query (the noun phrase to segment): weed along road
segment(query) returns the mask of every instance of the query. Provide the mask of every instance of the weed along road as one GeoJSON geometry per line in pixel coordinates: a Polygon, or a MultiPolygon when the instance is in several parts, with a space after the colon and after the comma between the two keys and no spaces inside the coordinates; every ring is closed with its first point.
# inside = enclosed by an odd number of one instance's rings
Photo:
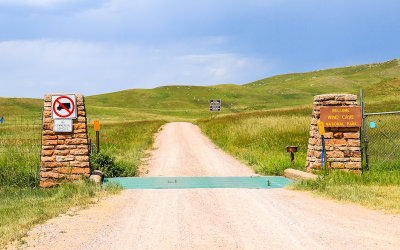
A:
{"type": "MultiPolygon", "coordinates": [[[[278,188],[274,189],[220,188],[200,188],[198,189],[144,189],[124,190],[121,195],[109,197],[91,208],[55,218],[33,229],[25,239],[25,248],[52,249],[283,249],[400,249],[400,217],[396,215],[388,215],[353,205],[315,198],[307,193],[278,188]]],[[[238,162],[217,148],[202,134],[197,126],[187,123],[170,123],[165,126],[156,139],[154,151],[147,167],[148,173],[142,175],[151,177],[230,176],[250,176],[255,174],[248,167],[238,162]]]]}

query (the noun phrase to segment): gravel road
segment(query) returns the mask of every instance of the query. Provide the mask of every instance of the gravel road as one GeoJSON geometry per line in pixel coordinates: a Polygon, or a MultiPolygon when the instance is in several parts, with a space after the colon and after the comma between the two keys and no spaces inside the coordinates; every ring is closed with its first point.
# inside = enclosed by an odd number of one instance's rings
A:
{"type": "MultiPolygon", "coordinates": [[[[121,195],[106,198],[96,205],[88,209],[80,211],[75,216],[65,215],[50,220],[32,230],[25,239],[27,243],[23,248],[42,249],[400,249],[400,216],[390,215],[349,204],[344,204],[316,198],[307,193],[280,189],[259,190],[255,189],[182,189],[180,190],[124,190],[121,195]]],[[[218,149],[202,134],[197,126],[187,123],[170,123],[165,126],[155,142],[156,149],[147,167],[149,171],[145,176],[248,176],[254,174],[248,167],[238,162],[218,149]]]]}

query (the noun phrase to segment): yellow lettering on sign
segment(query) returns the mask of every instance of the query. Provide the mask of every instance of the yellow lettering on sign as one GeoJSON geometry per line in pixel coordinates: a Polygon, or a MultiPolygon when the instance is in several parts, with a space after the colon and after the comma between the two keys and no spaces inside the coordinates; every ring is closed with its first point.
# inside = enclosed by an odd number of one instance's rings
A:
{"type": "Polygon", "coordinates": [[[349,109],[347,108],[333,108],[332,111],[332,113],[342,113],[349,112],[349,109]]]}
{"type": "Polygon", "coordinates": [[[334,115],[330,115],[329,114],[328,119],[332,120],[333,119],[338,119],[338,115],[332,116],[334,115]]]}
{"type": "Polygon", "coordinates": [[[354,115],[342,115],[342,119],[354,119],[354,115]]]}

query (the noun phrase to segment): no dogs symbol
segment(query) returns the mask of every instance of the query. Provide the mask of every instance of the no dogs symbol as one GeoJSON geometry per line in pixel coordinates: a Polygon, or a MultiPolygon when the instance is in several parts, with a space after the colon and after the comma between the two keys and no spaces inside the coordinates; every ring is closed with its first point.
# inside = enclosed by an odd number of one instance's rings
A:
{"type": "Polygon", "coordinates": [[[52,96],[52,118],[55,119],[76,119],[77,115],[76,114],[76,96],[74,95],[64,95],[62,96],[52,96]]]}

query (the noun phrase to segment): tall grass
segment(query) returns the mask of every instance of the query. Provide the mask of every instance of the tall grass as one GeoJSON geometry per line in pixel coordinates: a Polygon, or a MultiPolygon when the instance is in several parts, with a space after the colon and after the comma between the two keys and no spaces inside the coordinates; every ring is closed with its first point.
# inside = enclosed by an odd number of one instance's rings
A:
{"type": "MultiPolygon", "coordinates": [[[[105,154],[114,157],[120,167],[121,165],[124,170],[121,176],[134,176],[138,174],[137,170],[140,165],[146,150],[151,148],[153,143],[154,135],[165,121],[159,120],[153,121],[126,122],[110,123],[101,124],[100,139],[100,151],[105,154]]],[[[93,124],[89,124],[89,134],[92,139],[96,139],[93,129],[93,124]]],[[[94,144],[95,140],[93,140],[94,144]]]]}
{"type": "Polygon", "coordinates": [[[15,115],[11,116],[3,115],[4,119],[3,124],[0,125],[0,186],[31,187],[37,186],[39,182],[40,161],[41,139],[41,117],[40,114],[31,116],[22,115],[15,115]]]}
{"type": "Polygon", "coordinates": [[[57,188],[49,189],[31,188],[9,187],[0,187],[0,250],[8,243],[19,239],[24,236],[33,226],[59,214],[67,212],[70,207],[83,207],[95,202],[94,197],[98,198],[108,194],[117,194],[120,190],[120,186],[108,185],[103,188],[88,181],[84,181],[76,183],[66,183],[57,188]]]}
{"type": "Polygon", "coordinates": [[[337,200],[356,203],[375,209],[384,210],[393,213],[400,214],[400,168],[386,167],[384,168],[376,168],[366,172],[361,175],[357,174],[338,172],[333,172],[327,177],[322,176],[315,180],[309,180],[296,183],[291,186],[292,189],[313,191],[317,195],[337,200]]]}
{"type": "Polygon", "coordinates": [[[308,135],[310,120],[309,116],[298,116],[294,115],[288,110],[282,110],[273,112],[269,111],[222,116],[211,120],[201,120],[197,122],[204,133],[215,143],[223,149],[253,168],[256,173],[267,175],[282,175],[284,169],[291,167],[298,169],[304,169],[305,160],[307,151],[308,135]],[[298,151],[295,155],[295,165],[291,164],[289,155],[286,151],[286,146],[298,146],[298,151]]]}

